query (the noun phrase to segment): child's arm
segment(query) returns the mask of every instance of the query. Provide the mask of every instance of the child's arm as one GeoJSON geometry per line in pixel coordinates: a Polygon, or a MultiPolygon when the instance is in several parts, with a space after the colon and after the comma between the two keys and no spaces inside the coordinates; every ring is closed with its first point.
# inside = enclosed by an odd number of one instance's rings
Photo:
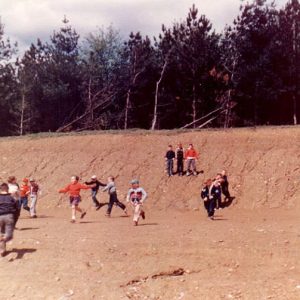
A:
{"type": "Polygon", "coordinates": [[[146,191],[142,188],[139,190],[141,190],[142,196],[141,202],[143,203],[146,199],[148,195],[147,195],[146,191]]]}
{"type": "Polygon", "coordinates": [[[68,184],[65,188],[59,190],[58,192],[60,193],[64,193],[68,192],[70,188],[68,184]]]}
{"type": "Polygon", "coordinates": [[[90,189],[94,186],[90,185],[90,186],[84,184],[80,184],[80,189],[87,189],[85,190],[90,189]]]}
{"type": "Polygon", "coordinates": [[[110,189],[113,185],[112,183],[107,183],[109,184],[105,185],[104,189],[102,191],[104,192],[110,189]]]}

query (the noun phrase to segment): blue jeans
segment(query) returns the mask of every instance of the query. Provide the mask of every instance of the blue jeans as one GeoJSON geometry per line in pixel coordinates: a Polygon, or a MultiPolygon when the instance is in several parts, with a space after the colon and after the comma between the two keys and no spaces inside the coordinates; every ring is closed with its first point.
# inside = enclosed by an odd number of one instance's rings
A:
{"type": "Polygon", "coordinates": [[[24,209],[28,211],[30,210],[29,206],[28,205],[28,198],[27,196],[25,197],[21,197],[19,201],[19,208],[21,211],[22,205],[24,209]]]}
{"type": "Polygon", "coordinates": [[[167,172],[169,176],[173,175],[173,159],[167,159],[167,172]]]}
{"type": "Polygon", "coordinates": [[[0,242],[0,253],[4,253],[6,250],[6,242],[10,241],[13,237],[13,233],[15,225],[15,218],[13,214],[6,214],[0,216],[0,236],[3,236],[4,238],[5,239],[0,242]]]}
{"type": "Polygon", "coordinates": [[[98,207],[100,204],[96,197],[98,191],[93,191],[92,189],[91,193],[92,199],[95,206],[98,207]]]}

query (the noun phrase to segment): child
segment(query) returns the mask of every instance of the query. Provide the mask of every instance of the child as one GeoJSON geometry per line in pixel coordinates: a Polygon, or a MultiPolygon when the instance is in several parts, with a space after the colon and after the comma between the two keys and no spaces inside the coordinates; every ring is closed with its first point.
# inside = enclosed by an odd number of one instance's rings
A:
{"type": "Polygon", "coordinates": [[[222,193],[224,194],[225,198],[225,202],[232,200],[232,198],[229,192],[229,188],[228,190],[229,184],[227,176],[226,171],[227,170],[222,170],[221,174],[220,175],[222,180],[221,181],[221,185],[222,193]]]}
{"type": "Polygon", "coordinates": [[[20,198],[20,189],[15,176],[11,176],[8,178],[8,182],[9,192],[11,195],[15,200],[15,201],[19,202],[20,198]]]}
{"type": "Polygon", "coordinates": [[[165,156],[166,160],[166,163],[167,173],[169,177],[172,176],[173,176],[173,164],[175,157],[175,152],[173,150],[172,145],[169,145],[168,147],[168,151],[167,151],[165,156]]]}
{"type": "Polygon", "coordinates": [[[18,218],[18,204],[15,200],[9,193],[9,189],[8,184],[4,183],[0,185],[0,254],[2,257],[5,256],[6,250],[6,242],[10,241],[13,237],[13,233],[17,216],[18,218]]]}
{"type": "Polygon", "coordinates": [[[28,205],[28,196],[30,193],[30,188],[28,184],[29,180],[26,178],[24,178],[21,185],[20,190],[20,196],[19,207],[20,211],[23,205],[23,209],[27,210],[25,211],[30,211],[30,209],[28,205]]]}
{"type": "Polygon", "coordinates": [[[145,218],[145,213],[142,208],[144,202],[147,197],[147,194],[143,188],[139,187],[139,182],[136,178],[130,182],[132,186],[129,190],[127,196],[127,202],[130,202],[133,208],[134,213],[133,222],[134,226],[138,226],[139,217],[141,216],[144,220],[145,218]]]}
{"type": "Polygon", "coordinates": [[[103,188],[103,192],[108,191],[109,197],[109,202],[107,211],[106,216],[109,217],[110,217],[112,209],[112,208],[114,204],[118,206],[122,209],[127,216],[127,213],[126,206],[118,200],[117,195],[115,184],[114,182],[115,178],[113,176],[109,176],[111,177],[108,177],[108,183],[104,189],[103,188]]]}
{"type": "Polygon", "coordinates": [[[93,185],[92,189],[91,190],[91,194],[93,202],[96,208],[96,210],[98,210],[107,203],[100,204],[96,197],[97,193],[98,193],[99,189],[100,186],[104,187],[107,185],[103,183],[102,183],[98,180],[96,175],[94,175],[91,177],[91,181],[87,182],[84,183],[87,185],[93,185]]]}
{"type": "MultiPolygon", "coordinates": [[[[214,202],[213,203],[212,206],[217,209],[219,209],[221,204],[221,186],[219,182],[219,180],[215,179],[217,180],[214,180],[209,189],[209,199],[214,202]]],[[[213,215],[212,216],[213,218],[213,215]]]]}
{"type": "Polygon", "coordinates": [[[37,218],[36,211],[37,198],[39,187],[38,185],[32,177],[29,181],[30,183],[30,201],[31,199],[30,206],[30,212],[31,218],[37,218]]]}
{"type": "Polygon", "coordinates": [[[90,186],[84,185],[80,183],[79,182],[79,177],[77,176],[72,176],[71,179],[71,183],[67,185],[64,189],[59,190],[59,193],[66,193],[68,192],[70,196],[70,204],[72,208],[72,216],[71,223],[75,223],[76,219],[76,211],[80,212],[81,214],[81,220],[86,215],[86,211],[83,211],[79,206],[80,201],[81,203],[81,198],[80,193],[81,189],[89,189],[92,187],[90,186]]]}
{"type": "Polygon", "coordinates": [[[213,201],[209,198],[209,191],[211,184],[212,186],[212,181],[211,179],[207,179],[204,183],[201,192],[201,197],[204,201],[204,206],[207,212],[209,218],[213,217],[214,213],[214,205],[213,201]]]}
{"type": "Polygon", "coordinates": [[[198,154],[195,149],[194,150],[193,144],[189,144],[189,148],[186,150],[185,154],[185,158],[187,161],[187,171],[186,175],[188,176],[192,174],[191,173],[194,175],[197,175],[196,166],[196,161],[198,158],[198,154]]]}
{"type": "Polygon", "coordinates": [[[184,150],[181,143],[180,144],[179,142],[178,147],[176,150],[177,167],[177,172],[178,176],[183,176],[184,160],[184,150]]]}

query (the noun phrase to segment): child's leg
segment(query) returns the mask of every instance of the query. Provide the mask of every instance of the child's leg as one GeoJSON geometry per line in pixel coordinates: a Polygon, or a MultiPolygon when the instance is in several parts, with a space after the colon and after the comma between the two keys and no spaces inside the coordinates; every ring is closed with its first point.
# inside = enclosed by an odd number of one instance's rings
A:
{"type": "Polygon", "coordinates": [[[106,214],[108,216],[110,216],[112,209],[113,205],[116,201],[115,202],[115,198],[114,194],[110,194],[108,206],[106,214]]]}
{"type": "Polygon", "coordinates": [[[127,209],[126,208],[126,206],[121,202],[117,199],[117,201],[115,202],[117,206],[121,208],[123,210],[127,209]]]}
{"type": "Polygon", "coordinates": [[[141,206],[142,205],[138,204],[136,205],[135,205],[134,209],[134,213],[133,220],[136,226],[137,224],[138,223],[141,211],[141,206]]]}
{"type": "Polygon", "coordinates": [[[28,197],[24,197],[23,200],[23,208],[28,211],[30,210],[29,206],[28,205],[28,197]]]}
{"type": "Polygon", "coordinates": [[[76,216],[76,206],[74,205],[72,205],[72,220],[74,220],[75,222],[76,216]]]}
{"type": "Polygon", "coordinates": [[[30,209],[30,213],[31,217],[35,217],[36,215],[36,207],[37,199],[37,195],[32,195],[31,198],[30,209]]]}

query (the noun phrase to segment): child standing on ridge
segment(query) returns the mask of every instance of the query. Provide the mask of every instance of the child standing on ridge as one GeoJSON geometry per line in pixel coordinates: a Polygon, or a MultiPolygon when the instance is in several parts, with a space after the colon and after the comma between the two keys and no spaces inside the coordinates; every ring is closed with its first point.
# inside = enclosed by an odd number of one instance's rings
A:
{"type": "Polygon", "coordinates": [[[38,196],[39,187],[35,180],[32,178],[29,180],[30,184],[30,212],[31,218],[37,218],[36,211],[37,198],[38,196]]]}
{"type": "Polygon", "coordinates": [[[194,150],[193,144],[189,144],[189,148],[186,150],[185,154],[185,158],[187,162],[187,171],[186,175],[188,176],[192,174],[195,175],[197,175],[196,166],[196,161],[198,158],[198,154],[195,149],[194,150]]]}
{"type": "Polygon", "coordinates": [[[81,198],[80,193],[81,189],[89,189],[93,186],[82,185],[84,184],[79,183],[79,177],[77,176],[72,176],[71,179],[71,183],[69,184],[64,188],[59,190],[59,193],[69,193],[70,197],[70,204],[72,208],[72,214],[71,223],[75,223],[76,219],[76,211],[80,212],[81,214],[81,220],[86,215],[86,211],[83,211],[79,206],[80,201],[81,203],[81,198]]]}
{"type": "Polygon", "coordinates": [[[178,147],[176,150],[177,167],[177,172],[178,176],[183,176],[184,168],[184,150],[181,143],[180,144],[179,142],[178,147]]]}
{"type": "Polygon", "coordinates": [[[20,196],[19,207],[20,211],[23,205],[23,209],[27,210],[25,211],[30,211],[30,209],[28,205],[28,197],[30,193],[30,188],[28,184],[29,180],[26,178],[24,178],[21,185],[20,190],[20,196]]]}
{"type": "Polygon", "coordinates": [[[111,177],[108,177],[108,183],[103,190],[103,192],[108,191],[109,197],[109,202],[107,211],[106,216],[109,217],[110,217],[113,205],[119,206],[122,209],[127,216],[127,213],[126,206],[118,200],[117,195],[115,184],[115,179],[113,176],[109,176],[111,177]]]}
{"type": "Polygon", "coordinates": [[[173,167],[175,156],[175,152],[173,150],[172,145],[169,145],[168,147],[168,151],[167,151],[165,156],[166,162],[167,173],[169,177],[172,176],[173,176],[173,167]]]}
{"type": "Polygon", "coordinates": [[[104,187],[107,185],[103,183],[102,183],[98,180],[96,175],[94,175],[91,177],[91,181],[87,182],[84,183],[87,185],[93,185],[92,189],[91,190],[91,194],[93,202],[96,208],[96,210],[98,210],[107,203],[100,204],[96,197],[100,187],[104,187]]]}
{"type": "Polygon", "coordinates": [[[144,189],[139,186],[139,182],[136,178],[130,182],[132,186],[129,190],[127,196],[127,202],[130,202],[133,208],[134,213],[133,222],[134,226],[138,225],[139,218],[141,215],[142,219],[145,219],[145,213],[142,208],[144,202],[147,197],[147,194],[144,189]]]}

